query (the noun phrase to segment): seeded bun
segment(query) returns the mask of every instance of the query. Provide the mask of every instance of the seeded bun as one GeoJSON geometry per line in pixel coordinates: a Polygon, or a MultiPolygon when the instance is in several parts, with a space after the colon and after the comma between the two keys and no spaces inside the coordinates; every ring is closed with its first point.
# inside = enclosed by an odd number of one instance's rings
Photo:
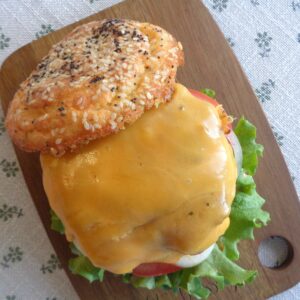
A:
{"type": "Polygon", "coordinates": [[[179,65],[183,64],[183,53],[182,46],[169,33],[157,26],[147,23],[126,20],[110,19],[108,20],[96,21],[77,27],[60,42],[52,47],[48,54],[31,74],[21,85],[14,97],[9,108],[6,120],[6,125],[13,140],[23,150],[31,152],[38,151],[59,156],[69,150],[74,150],[80,145],[95,139],[107,136],[124,128],[139,118],[144,111],[170,100],[174,88],[176,72],[179,65]]]}

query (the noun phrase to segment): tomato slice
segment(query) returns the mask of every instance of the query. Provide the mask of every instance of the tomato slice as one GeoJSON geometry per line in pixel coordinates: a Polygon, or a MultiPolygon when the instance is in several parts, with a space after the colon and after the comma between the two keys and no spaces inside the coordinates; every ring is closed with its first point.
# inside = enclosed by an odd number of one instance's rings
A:
{"type": "MultiPolygon", "coordinates": [[[[191,89],[189,89],[190,93],[194,96],[200,99],[201,100],[208,102],[215,106],[218,106],[219,104],[216,100],[210,97],[199,91],[191,89]]],[[[232,124],[228,124],[228,127],[231,132],[232,129],[232,124]]]]}
{"type": "Polygon", "coordinates": [[[202,100],[210,103],[214,105],[215,106],[219,105],[219,103],[214,99],[210,97],[199,91],[191,89],[189,89],[190,93],[196,97],[202,100]]]}
{"type": "Polygon", "coordinates": [[[134,269],[133,270],[133,274],[139,277],[145,277],[158,276],[166,274],[173,273],[181,269],[181,267],[172,264],[166,263],[143,263],[145,264],[141,264],[134,269]]]}

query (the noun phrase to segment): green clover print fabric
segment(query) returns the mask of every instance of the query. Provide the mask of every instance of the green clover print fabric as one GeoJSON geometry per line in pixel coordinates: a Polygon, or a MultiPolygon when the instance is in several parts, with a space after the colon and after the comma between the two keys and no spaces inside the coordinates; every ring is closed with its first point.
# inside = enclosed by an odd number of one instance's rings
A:
{"type": "MultiPolygon", "coordinates": [[[[202,0],[222,30],[230,46],[235,53],[249,79],[273,129],[274,135],[284,155],[299,195],[300,193],[299,150],[300,144],[300,36],[300,0],[202,0]]],[[[3,113],[0,108],[0,299],[11,300],[74,300],[78,299],[47,237],[27,189],[9,138],[5,129],[3,113]]],[[[14,51],[23,45],[50,33],[62,27],[119,2],[118,0],[0,0],[0,64],[14,51]]],[[[299,285],[281,295],[275,296],[272,300],[300,299],[300,287],[299,285]]]]}

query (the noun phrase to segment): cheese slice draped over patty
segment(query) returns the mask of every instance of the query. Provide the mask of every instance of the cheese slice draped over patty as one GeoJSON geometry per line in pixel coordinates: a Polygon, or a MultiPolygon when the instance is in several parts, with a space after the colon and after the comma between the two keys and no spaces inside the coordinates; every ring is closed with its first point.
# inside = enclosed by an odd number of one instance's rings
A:
{"type": "Polygon", "coordinates": [[[43,182],[51,207],[62,221],[64,225],[67,239],[75,243],[94,265],[118,274],[130,272],[141,263],[154,262],[176,263],[183,255],[194,255],[208,248],[225,232],[229,225],[230,206],[235,194],[235,184],[237,176],[237,169],[232,149],[223,133],[217,110],[213,105],[195,98],[184,86],[177,84],[172,100],[168,103],[144,113],[142,117],[124,131],[106,138],[94,141],[73,153],[68,153],[59,159],[42,153],[41,160],[43,172],[43,182]]]}

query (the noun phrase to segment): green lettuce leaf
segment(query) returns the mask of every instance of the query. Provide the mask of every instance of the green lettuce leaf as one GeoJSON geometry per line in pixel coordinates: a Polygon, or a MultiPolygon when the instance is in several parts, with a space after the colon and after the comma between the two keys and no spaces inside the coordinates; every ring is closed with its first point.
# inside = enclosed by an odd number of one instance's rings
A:
{"type": "Polygon", "coordinates": [[[235,131],[241,145],[243,154],[243,159],[242,168],[238,177],[236,185],[236,195],[231,207],[230,220],[230,225],[226,232],[220,239],[220,243],[224,249],[226,256],[232,260],[236,260],[239,258],[238,243],[240,240],[247,239],[254,239],[253,230],[267,224],[270,219],[269,213],[263,210],[262,207],[265,201],[257,192],[255,183],[252,175],[256,172],[258,161],[258,157],[263,155],[263,146],[256,143],[256,128],[248,121],[243,118],[241,118],[236,126],[235,131]]]}
{"type": "Polygon", "coordinates": [[[211,98],[215,99],[216,97],[216,92],[214,90],[206,88],[199,90],[204,94],[211,98]]]}
{"type": "Polygon", "coordinates": [[[249,271],[245,270],[226,257],[225,253],[220,250],[218,246],[215,246],[210,256],[203,262],[195,267],[181,270],[172,274],[156,277],[144,277],[146,278],[139,277],[129,274],[123,275],[123,281],[132,284],[136,287],[142,287],[150,289],[160,287],[177,291],[180,289],[186,290],[191,295],[198,299],[206,299],[210,294],[210,290],[202,282],[202,278],[208,278],[216,282],[217,288],[221,290],[227,285],[243,285],[252,282],[256,275],[256,271],[249,271]]]}
{"type": "Polygon", "coordinates": [[[242,148],[243,156],[243,163],[242,165],[245,172],[250,175],[254,175],[256,171],[258,164],[258,157],[261,157],[263,153],[263,146],[256,143],[256,130],[255,126],[248,121],[242,116],[234,130],[234,131],[237,136],[242,148]]]}
{"type": "Polygon", "coordinates": [[[65,230],[64,231],[64,226],[62,222],[51,208],[50,212],[51,220],[51,224],[50,228],[55,231],[61,234],[64,234],[65,230]]]}
{"type": "Polygon", "coordinates": [[[85,278],[90,282],[97,281],[95,280],[103,281],[104,277],[104,270],[96,267],[92,264],[88,258],[82,255],[76,257],[69,260],[69,268],[72,273],[75,274],[79,275],[85,278]]]}
{"type": "MultiPolygon", "coordinates": [[[[235,132],[240,142],[243,153],[243,162],[241,171],[237,179],[236,188],[236,195],[232,205],[230,216],[230,225],[225,234],[221,237],[208,258],[200,264],[192,268],[187,268],[171,274],[154,277],[137,277],[131,274],[125,274],[120,277],[125,283],[129,283],[136,287],[141,287],[151,289],[158,288],[169,289],[176,292],[182,289],[198,299],[205,299],[210,295],[210,291],[209,287],[204,279],[209,279],[218,289],[222,289],[228,285],[240,286],[253,281],[256,275],[256,271],[246,270],[237,265],[234,261],[239,258],[238,244],[241,239],[254,239],[253,230],[267,224],[270,219],[269,213],[261,209],[265,201],[257,192],[255,183],[253,177],[257,168],[258,162],[258,158],[262,156],[263,146],[256,143],[256,128],[248,121],[243,118],[241,118],[236,127],[235,132]]],[[[72,243],[71,246],[72,253],[77,256],[69,261],[69,268],[75,274],[81,275],[91,282],[97,280],[102,281],[104,276],[104,270],[93,266],[89,259],[82,254],[72,243]]],[[[53,211],[51,214],[51,228],[61,233],[64,233],[64,228],[62,223],[53,211]]],[[[215,94],[210,92],[210,90],[201,90],[207,95],[214,98],[215,94]]]]}

